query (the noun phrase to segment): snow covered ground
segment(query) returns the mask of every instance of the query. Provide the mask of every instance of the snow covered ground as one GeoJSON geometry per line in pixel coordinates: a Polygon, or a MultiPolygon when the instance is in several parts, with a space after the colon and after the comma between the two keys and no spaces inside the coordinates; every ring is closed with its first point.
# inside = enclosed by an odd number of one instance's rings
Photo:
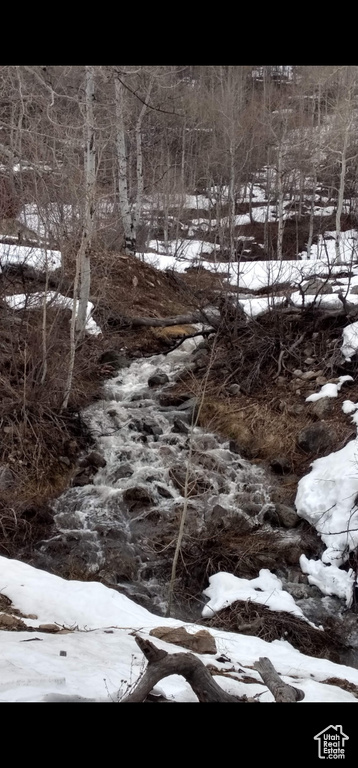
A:
{"type": "MultiPolygon", "coordinates": [[[[15,310],[41,308],[46,300],[46,306],[58,307],[72,311],[73,305],[73,299],[53,291],[48,291],[47,293],[39,292],[28,294],[14,294],[5,298],[6,303],[15,310]]],[[[100,335],[102,331],[93,319],[92,314],[94,307],[93,303],[88,302],[87,307],[87,312],[86,331],[91,335],[100,335]]]]}
{"type": "MultiPolygon", "coordinates": [[[[0,631],[0,702],[42,702],[74,700],[78,697],[103,702],[119,701],[136,681],[144,668],[143,657],[135,642],[135,633],[148,638],[151,629],[158,626],[175,627],[184,626],[190,634],[203,627],[155,616],[123,595],[96,582],[68,581],[15,560],[0,557],[0,595],[7,596],[26,618],[22,619],[29,629],[20,631],[0,631]],[[61,631],[54,634],[40,627],[45,624],[56,624],[61,631]]],[[[216,682],[232,695],[257,696],[260,702],[273,702],[273,697],[252,666],[260,657],[268,657],[284,681],[303,690],[305,695],[303,702],[357,702],[357,697],[339,686],[338,680],[346,680],[358,687],[358,670],[302,654],[284,640],[268,643],[258,638],[209,628],[215,640],[218,654],[197,655],[203,663],[215,666],[218,671],[230,671],[230,676],[214,675],[216,682]],[[324,682],[336,677],[335,685],[324,682]],[[256,682],[244,682],[248,676],[256,682]]],[[[196,702],[196,696],[182,676],[173,675],[159,682],[155,690],[174,702],[196,702]]],[[[264,572],[259,578],[275,593],[278,605],[283,606],[281,591],[271,574],[264,572]]],[[[211,599],[219,600],[219,594],[229,594],[224,578],[216,578],[211,585],[211,599]]],[[[179,652],[179,647],[150,636],[151,642],[171,653],[179,652]]],[[[0,622],[5,614],[0,612],[0,622]]]]}

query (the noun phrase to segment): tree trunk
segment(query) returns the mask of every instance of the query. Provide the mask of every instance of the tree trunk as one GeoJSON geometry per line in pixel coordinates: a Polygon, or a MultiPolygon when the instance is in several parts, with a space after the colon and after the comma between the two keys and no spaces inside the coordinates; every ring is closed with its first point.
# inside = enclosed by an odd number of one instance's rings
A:
{"type": "Polygon", "coordinates": [[[87,317],[90,288],[90,257],[94,220],[96,176],[96,153],[95,144],[94,113],[95,87],[93,66],[86,66],[86,184],[86,190],[84,223],[80,248],[77,257],[80,263],[80,276],[78,310],[76,320],[76,333],[78,341],[84,336],[87,317]]]}
{"type": "Polygon", "coordinates": [[[125,252],[129,255],[134,255],[136,248],[136,240],[134,228],[134,224],[130,208],[128,191],[127,168],[127,162],[125,142],[125,135],[123,109],[123,86],[116,72],[114,81],[115,87],[116,130],[116,146],[118,169],[119,207],[124,231],[125,243],[125,252]]]}

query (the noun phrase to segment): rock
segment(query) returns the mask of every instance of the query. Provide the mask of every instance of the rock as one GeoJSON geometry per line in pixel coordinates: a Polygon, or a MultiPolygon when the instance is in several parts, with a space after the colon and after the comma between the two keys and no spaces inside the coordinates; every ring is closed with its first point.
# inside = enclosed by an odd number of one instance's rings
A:
{"type": "Polygon", "coordinates": [[[97,469],[106,466],[106,461],[100,453],[96,451],[92,451],[86,456],[80,459],[78,462],[79,467],[83,468],[88,467],[93,467],[97,469]]]}
{"type": "Polygon", "coordinates": [[[82,471],[78,470],[75,476],[72,481],[72,487],[83,487],[89,484],[93,484],[93,477],[90,473],[90,467],[82,471]]]}
{"type": "Polygon", "coordinates": [[[169,377],[165,373],[158,371],[157,373],[152,376],[148,379],[148,386],[150,387],[154,387],[163,385],[169,382],[169,377]]]}
{"type": "Polygon", "coordinates": [[[298,515],[295,509],[289,506],[282,504],[276,504],[275,509],[280,523],[283,527],[288,528],[292,528],[296,526],[301,520],[298,515]]]}
{"type": "Polygon", "coordinates": [[[315,279],[310,280],[305,284],[302,287],[303,292],[308,295],[323,294],[329,294],[333,293],[333,289],[331,285],[326,281],[315,278],[315,279]]]}
{"type": "Polygon", "coordinates": [[[297,403],[298,404],[293,404],[288,406],[287,411],[290,415],[301,415],[305,409],[305,406],[297,403]]]}
{"type": "Polygon", "coordinates": [[[354,294],[358,294],[358,285],[355,285],[350,288],[350,293],[354,294]]]}
{"type": "Polygon", "coordinates": [[[288,592],[295,600],[299,600],[306,599],[312,597],[320,597],[321,595],[320,590],[317,588],[308,584],[302,583],[298,583],[286,582],[284,585],[284,590],[288,592]]]}
{"type": "MultiPolygon", "coordinates": [[[[211,486],[209,475],[204,475],[204,473],[197,471],[195,472],[191,470],[189,471],[188,488],[188,497],[198,495],[209,490],[211,486]]],[[[173,484],[179,491],[182,495],[184,494],[186,477],[186,468],[180,465],[175,465],[169,469],[169,476],[173,484]]]]}
{"type": "Polygon", "coordinates": [[[154,421],[148,420],[146,420],[142,422],[142,430],[145,434],[152,435],[159,435],[163,434],[163,432],[162,428],[157,425],[154,421]]]}
{"type": "Polygon", "coordinates": [[[96,468],[100,468],[105,467],[107,463],[103,456],[97,451],[93,451],[89,454],[88,454],[86,458],[87,464],[96,468]]]}
{"type": "Polygon", "coordinates": [[[275,457],[270,461],[270,466],[273,472],[277,474],[289,474],[292,470],[291,462],[285,457],[275,457]]]}
{"type": "Polygon", "coordinates": [[[173,425],[172,432],[175,433],[184,434],[188,434],[189,432],[189,428],[187,424],[181,419],[179,417],[175,417],[173,421],[173,425]]]}
{"type": "Polygon", "coordinates": [[[315,363],[315,359],[311,357],[307,357],[304,361],[305,365],[313,365],[315,363]]]}
{"type": "Polygon", "coordinates": [[[7,614],[0,614],[0,629],[8,631],[18,631],[29,630],[29,629],[25,622],[13,615],[7,614]]]}
{"type": "Polygon", "coordinates": [[[173,498],[173,496],[171,492],[166,486],[158,484],[156,484],[156,488],[160,496],[161,496],[164,498],[173,498]]]}
{"type": "Polygon", "coordinates": [[[238,384],[231,384],[231,385],[227,387],[227,392],[230,394],[235,395],[233,396],[240,394],[241,390],[240,385],[238,384]]]}
{"type": "Polygon", "coordinates": [[[318,419],[323,419],[332,413],[334,409],[334,400],[328,397],[324,397],[316,401],[309,404],[309,412],[313,415],[318,419]]]}
{"type": "Polygon", "coordinates": [[[108,350],[102,354],[99,358],[98,362],[101,364],[111,364],[114,368],[119,369],[129,367],[130,361],[126,358],[124,354],[115,350],[108,350]]]}
{"type": "Polygon", "coordinates": [[[145,487],[139,486],[133,486],[125,490],[123,494],[123,499],[126,503],[131,505],[135,504],[148,505],[153,503],[153,497],[145,487]]]}
{"type": "Polygon", "coordinates": [[[301,369],[295,369],[292,373],[293,376],[297,378],[301,377],[303,373],[301,369]]]}
{"type": "Polygon", "coordinates": [[[297,445],[305,452],[315,454],[323,453],[328,450],[332,450],[337,443],[337,436],[335,430],[322,421],[317,422],[317,423],[310,425],[302,430],[297,437],[297,445]]]}
{"type": "Polygon", "coordinates": [[[317,376],[316,379],[316,383],[318,386],[322,386],[327,383],[327,381],[326,377],[322,376],[317,376]]]}
{"type": "Polygon", "coordinates": [[[194,634],[190,633],[183,627],[171,628],[173,627],[158,627],[150,630],[150,635],[172,644],[180,646],[199,654],[216,654],[217,650],[215,640],[207,630],[200,630],[194,634]]]}
{"type": "Polygon", "coordinates": [[[128,462],[122,464],[116,469],[114,471],[111,475],[110,480],[111,483],[113,483],[120,479],[129,477],[133,474],[134,470],[128,462]]]}
{"type": "Polygon", "coordinates": [[[48,623],[50,624],[43,624],[39,625],[37,629],[39,632],[50,633],[57,633],[60,631],[60,627],[58,625],[48,623]]]}
{"type": "Polygon", "coordinates": [[[189,407],[185,404],[189,402],[193,399],[190,394],[179,394],[172,391],[173,387],[168,387],[161,391],[159,397],[159,402],[162,407],[179,407],[183,406],[183,408],[189,407]]]}
{"type": "Polygon", "coordinates": [[[14,486],[16,482],[15,477],[11,469],[5,464],[0,464],[0,490],[5,490],[14,486]]]}
{"type": "Polygon", "coordinates": [[[59,456],[59,461],[64,464],[68,466],[72,465],[68,457],[64,456],[59,456]]]}
{"type": "Polygon", "coordinates": [[[316,372],[311,370],[312,371],[307,371],[303,373],[302,373],[300,378],[305,381],[309,381],[313,379],[315,379],[319,376],[323,375],[323,371],[321,370],[316,372]]]}

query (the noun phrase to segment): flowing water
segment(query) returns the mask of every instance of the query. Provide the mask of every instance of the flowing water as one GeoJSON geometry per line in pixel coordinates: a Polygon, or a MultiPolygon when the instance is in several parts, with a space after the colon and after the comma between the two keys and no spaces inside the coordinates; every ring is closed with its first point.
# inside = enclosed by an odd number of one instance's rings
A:
{"type": "Polygon", "coordinates": [[[169,567],[162,575],[166,550],[172,551],[184,502],[185,475],[189,461],[189,504],[186,533],[198,537],[205,535],[206,526],[213,516],[240,515],[252,526],[252,508],[258,520],[270,504],[267,479],[262,469],[253,465],[229,449],[229,442],[192,425],[193,400],[178,406],[159,404],[160,393],[166,392],[190,359],[190,355],[202,339],[187,339],[177,350],[167,354],[137,360],[103,385],[103,399],[92,404],[82,415],[106,464],[96,473],[92,484],[69,488],[54,504],[56,534],[41,545],[42,567],[51,567],[51,561],[64,566],[66,575],[74,578],[102,576],[107,582],[123,589],[127,595],[143,601],[159,612],[165,611],[169,567]],[[159,370],[170,378],[164,387],[149,388],[148,379],[159,370]],[[251,518],[244,511],[243,499],[251,504],[251,518]]]}

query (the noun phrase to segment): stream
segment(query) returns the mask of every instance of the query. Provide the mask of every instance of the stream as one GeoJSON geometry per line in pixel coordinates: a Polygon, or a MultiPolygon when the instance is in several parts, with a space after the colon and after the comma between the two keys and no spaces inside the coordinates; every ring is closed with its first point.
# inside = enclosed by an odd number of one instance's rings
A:
{"type": "Polygon", "coordinates": [[[178,349],[167,354],[136,360],[103,385],[103,399],[94,403],[83,412],[82,416],[96,443],[96,451],[104,458],[105,466],[99,468],[90,484],[69,488],[54,504],[56,534],[41,545],[39,566],[49,568],[66,564],[68,578],[79,578],[87,571],[94,579],[99,572],[106,581],[160,613],[165,612],[168,586],[168,571],[161,577],[166,548],[176,537],[183,505],[186,467],[189,459],[189,507],[186,528],[192,536],[203,537],[208,522],[216,517],[239,515],[249,529],[254,525],[252,515],[260,518],[270,505],[268,481],[263,470],[245,460],[229,449],[229,441],[191,425],[196,400],[190,397],[179,405],[163,405],[165,396],[203,338],[187,339],[178,349]],[[147,380],[159,372],[167,379],[164,386],[150,387],[147,380]],[[250,505],[250,516],[243,510],[243,502],[250,505]]]}
{"type": "MultiPolygon", "coordinates": [[[[275,549],[257,556],[257,576],[261,567],[271,567],[308,618],[317,625],[329,618],[346,625],[351,651],[342,650],[342,662],[358,667],[358,635],[356,614],[348,614],[342,602],[335,597],[323,597],[317,587],[310,586],[300,570],[297,555],[290,561],[290,549],[303,552],[300,528],[273,530],[267,519],[274,506],[271,500],[272,480],[262,467],[252,464],[230,449],[231,442],[193,425],[198,404],[196,397],[173,395],[173,387],[179,375],[188,368],[202,337],[185,340],[179,348],[169,353],[135,360],[103,384],[103,397],[82,412],[82,417],[94,440],[96,450],[87,457],[95,460],[96,466],[91,476],[86,474],[86,456],[79,462],[84,468],[82,477],[53,503],[55,529],[51,538],[40,543],[32,564],[71,579],[84,580],[100,580],[125,594],[158,615],[164,615],[167,607],[169,582],[174,550],[185,499],[185,480],[188,467],[188,508],[185,526],[185,540],[197,550],[204,581],[200,590],[189,595],[179,585],[171,614],[185,621],[199,621],[205,601],[201,590],[208,586],[207,565],[201,544],[218,530],[227,530],[226,543],[233,544],[239,531],[236,558],[240,556],[241,532],[252,545],[259,535],[275,536],[275,549]]],[[[195,575],[189,562],[186,576],[187,592],[195,575]]],[[[227,570],[223,545],[221,570],[227,570]]]]}

